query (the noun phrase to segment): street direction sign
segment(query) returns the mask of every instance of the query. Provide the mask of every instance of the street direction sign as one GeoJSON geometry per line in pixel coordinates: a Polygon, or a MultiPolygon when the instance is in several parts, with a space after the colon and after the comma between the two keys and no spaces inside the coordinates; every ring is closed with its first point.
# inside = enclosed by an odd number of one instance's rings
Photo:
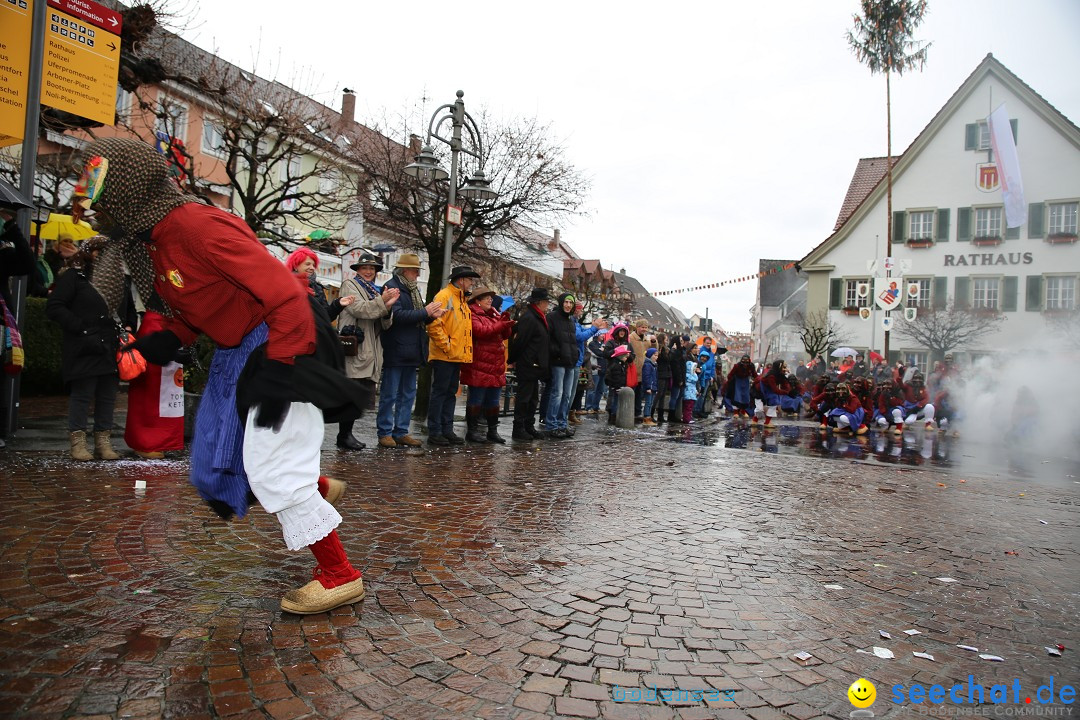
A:
{"type": "Polygon", "coordinates": [[[120,48],[121,15],[91,0],[49,0],[41,97],[42,104],[109,125],[114,124],[120,48]]]}
{"type": "Polygon", "coordinates": [[[20,142],[24,134],[26,118],[26,108],[32,27],[33,0],[0,1],[0,148],[20,142]]]}

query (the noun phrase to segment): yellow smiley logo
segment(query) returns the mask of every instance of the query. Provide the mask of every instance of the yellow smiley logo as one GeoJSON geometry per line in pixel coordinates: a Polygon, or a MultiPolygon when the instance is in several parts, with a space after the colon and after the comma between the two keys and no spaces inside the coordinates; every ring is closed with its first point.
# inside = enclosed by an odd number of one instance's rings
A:
{"type": "Polygon", "coordinates": [[[876,701],[876,689],[874,685],[864,678],[860,678],[850,685],[847,693],[849,700],[854,707],[862,709],[870,707],[876,701]]]}

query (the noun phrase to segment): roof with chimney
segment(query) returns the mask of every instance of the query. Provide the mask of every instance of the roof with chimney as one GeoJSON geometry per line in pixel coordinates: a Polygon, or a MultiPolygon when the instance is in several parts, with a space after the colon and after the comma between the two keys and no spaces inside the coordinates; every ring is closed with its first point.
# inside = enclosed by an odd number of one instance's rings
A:
{"type": "Polygon", "coordinates": [[[686,324],[686,320],[681,313],[673,313],[669,307],[652,296],[646,288],[635,278],[620,272],[613,272],[613,279],[624,293],[629,293],[633,295],[634,317],[643,317],[651,327],[671,330],[683,328],[686,324]]]}

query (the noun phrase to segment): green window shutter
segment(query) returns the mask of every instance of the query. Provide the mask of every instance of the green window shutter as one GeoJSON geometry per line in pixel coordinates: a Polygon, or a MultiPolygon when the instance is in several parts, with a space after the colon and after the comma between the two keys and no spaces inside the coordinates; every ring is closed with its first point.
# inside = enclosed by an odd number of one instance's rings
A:
{"type": "Polygon", "coordinates": [[[1044,235],[1044,217],[1045,211],[1043,203],[1030,203],[1029,208],[1028,221],[1029,219],[1028,235],[1029,239],[1034,238],[1042,238],[1044,235]]]}
{"type": "Polygon", "coordinates": [[[830,288],[829,309],[840,309],[842,306],[843,298],[844,282],[842,278],[832,278],[830,281],[830,288]]]}
{"type": "Polygon", "coordinates": [[[1024,304],[1024,310],[1031,312],[1039,312],[1042,308],[1042,275],[1027,275],[1027,298],[1024,304]]]}
{"type": "Polygon", "coordinates": [[[904,242],[906,239],[904,234],[905,230],[905,216],[907,214],[903,211],[894,211],[893,216],[893,229],[892,238],[893,242],[904,242]]]}
{"type": "Polygon", "coordinates": [[[966,277],[956,277],[954,281],[954,306],[960,309],[967,309],[970,305],[970,279],[966,277]]]}
{"type": "Polygon", "coordinates": [[[957,229],[957,242],[967,242],[971,240],[971,221],[972,209],[968,207],[966,208],[958,208],[957,229]]]}
{"type": "Polygon", "coordinates": [[[965,124],[965,141],[964,150],[976,150],[978,141],[978,125],[975,123],[965,124]]]}
{"type": "Polygon", "coordinates": [[[1041,311],[1043,304],[1043,278],[1040,274],[1026,277],[1026,300],[1025,311],[1041,311]]]}
{"type": "Polygon", "coordinates": [[[1003,278],[1003,289],[1001,310],[1005,312],[1014,312],[1017,310],[1018,276],[1007,276],[1003,278]]]}
{"type": "Polygon", "coordinates": [[[937,211],[936,241],[941,242],[947,242],[949,237],[950,225],[950,208],[942,208],[937,211]]]}
{"type": "Polygon", "coordinates": [[[1018,141],[1018,119],[1010,119],[1010,124],[1015,145],[1018,141]]]}
{"type": "Polygon", "coordinates": [[[1006,240],[1020,239],[1020,227],[1011,227],[1013,228],[1006,227],[1005,236],[1006,240]]]}
{"type": "Polygon", "coordinates": [[[933,278],[932,295],[932,305],[934,310],[941,310],[945,308],[947,304],[947,288],[948,278],[944,276],[938,276],[933,278]]]}

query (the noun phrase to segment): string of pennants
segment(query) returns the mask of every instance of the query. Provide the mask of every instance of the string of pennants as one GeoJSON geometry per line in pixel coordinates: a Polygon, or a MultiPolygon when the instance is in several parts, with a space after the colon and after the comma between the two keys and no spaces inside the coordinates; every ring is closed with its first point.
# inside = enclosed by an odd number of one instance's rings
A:
{"type": "Polygon", "coordinates": [[[768,270],[724,281],[685,288],[673,290],[669,290],[652,293],[655,296],[662,296],[696,291],[715,288],[753,280],[790,269],[794,267],[796,263],[793,262],[774,267],[768,270]]]}

